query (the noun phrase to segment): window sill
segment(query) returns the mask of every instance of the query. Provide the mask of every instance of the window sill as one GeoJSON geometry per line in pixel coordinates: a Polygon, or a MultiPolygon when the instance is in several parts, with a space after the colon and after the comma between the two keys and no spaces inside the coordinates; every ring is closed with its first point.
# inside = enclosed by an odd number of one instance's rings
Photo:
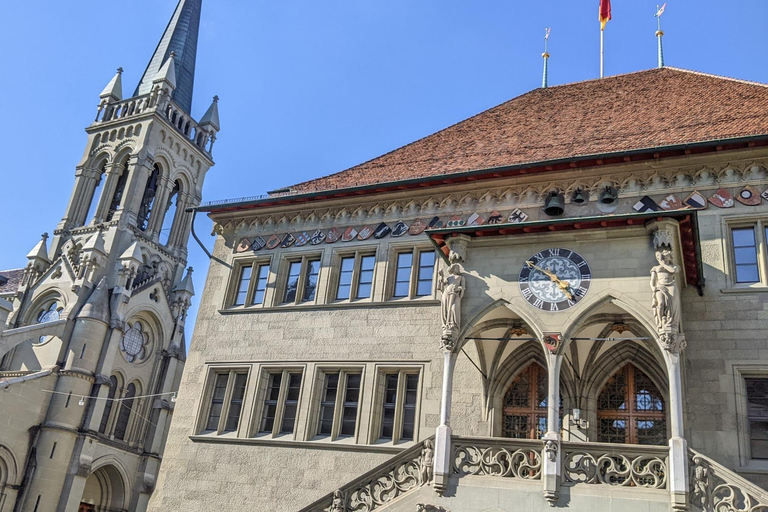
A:
{"type": "Polygon", "coordinates": [[[262,313],[288,311],[323,310],[354,309],[388,307],[421,307],[436,306],[440,304],[440,300],[428,299],[399,299],[394,301],[380,302],[364,302],[317,304],[291,305],[283,305],[271,307],[252,307],[244,308],[240,306],[218,310],[218,313],[223,315],[236,314],[262,313]]]}
{"type": "Polygon", "coordinates": [[[719,291],[724,294],[762,293],[768,293],[768,286],[757,284],[759,285],[747,286],[737,286],[729,288],[723,288],[719,291]]]}
{"type": "Polygon", "coordinates": [[[739,474],[768,474],[768,460],[753,460],[748,462],[746,466],[739,466],[734,469],[739,474]]]}
{"type": "Polygon", "coordinates": [[[193,435],[188,438],[194,442],[202,442],[270,446],[326,450],[341,451],[347,451],[396,454],[414,445],[412,442],[399,444],[396,447],[390,444],[386,445],[371,445],[351,444],[343,442],[315,441],[295,441],[279,438],[240,438],[220,436],[202,435],[193,435]]]}

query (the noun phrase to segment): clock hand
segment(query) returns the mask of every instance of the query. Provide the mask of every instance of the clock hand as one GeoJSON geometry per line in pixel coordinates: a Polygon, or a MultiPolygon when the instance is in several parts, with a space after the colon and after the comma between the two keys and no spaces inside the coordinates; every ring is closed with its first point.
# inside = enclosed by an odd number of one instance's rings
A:
{"type": "Polygon", "coordinates": [[[560,280],[557,275],[550,271],[537,266],[531,260],[526,261],[526,265],[530,268],[535,269],[543,273],[549,277],[551,281],[555,283],[563,292],[569,300],[573,300],[573,295],[568,289],[570,286],[570,282],[560,280]]]}

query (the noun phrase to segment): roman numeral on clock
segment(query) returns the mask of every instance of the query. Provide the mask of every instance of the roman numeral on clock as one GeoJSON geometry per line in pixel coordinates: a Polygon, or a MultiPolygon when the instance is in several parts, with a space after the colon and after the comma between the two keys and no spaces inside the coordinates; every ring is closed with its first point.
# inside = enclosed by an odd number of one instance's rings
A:
{"type": "Polygon", "coordinates": [[[551,303],[550,304],[550,311],[559,311],[559,307],[558,309],[557,303],[553,302],[551,303]]]}
{"type": "Polygon", "coordinates": [[[533,294],[531,289],[529,288],[525,288],[522,290],[522,294],[523,296],[526,300],[530,298],[533,294]]]}
{"type": "Polygon", "coordinates": [[[541,309],[542,308],[544,303],[542,299],[536,299],[536,301],[532,304],[536,307],[541,309]]]}
{"type": "Polygon", "coordinates": [[[559,248],[555,248],[549,250],[551,256],[560,256],[560,250],[559,248]]]}

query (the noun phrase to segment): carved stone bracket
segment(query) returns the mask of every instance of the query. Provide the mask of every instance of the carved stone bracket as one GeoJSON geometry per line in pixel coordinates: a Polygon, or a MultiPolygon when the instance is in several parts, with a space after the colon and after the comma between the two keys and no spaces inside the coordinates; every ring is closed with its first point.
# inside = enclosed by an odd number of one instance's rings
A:
{"type": "Polygon", "coordinates": [[[544,450],[547,457],[550,461],[555,462],[557,458],[557,455],[559,447],[557,440],[553,439],[548,439],[545,443],[544,450]]]}
{"type": "Polygon", "coordinates": [[[467,253],[467,248],[471,237],[464,235],[457,235],[446,239],[446,244],[450,250],[448,258],[450,264],[459,263],[463,263],[466,261],[467,253]]]}

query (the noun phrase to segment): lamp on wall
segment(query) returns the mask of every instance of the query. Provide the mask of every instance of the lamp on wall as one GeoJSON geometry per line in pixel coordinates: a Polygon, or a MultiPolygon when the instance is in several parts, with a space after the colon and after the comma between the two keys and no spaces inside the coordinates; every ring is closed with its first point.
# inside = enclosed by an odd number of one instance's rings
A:
{"type": "Polygon", "coordinates": [[[589,425],[588,420],[581,418],[581,411],[578,407],[572,410],[572,414],[570,420],[571,425],[578,427],[580,429],[584,430],[588,429],[589,425]]]}

